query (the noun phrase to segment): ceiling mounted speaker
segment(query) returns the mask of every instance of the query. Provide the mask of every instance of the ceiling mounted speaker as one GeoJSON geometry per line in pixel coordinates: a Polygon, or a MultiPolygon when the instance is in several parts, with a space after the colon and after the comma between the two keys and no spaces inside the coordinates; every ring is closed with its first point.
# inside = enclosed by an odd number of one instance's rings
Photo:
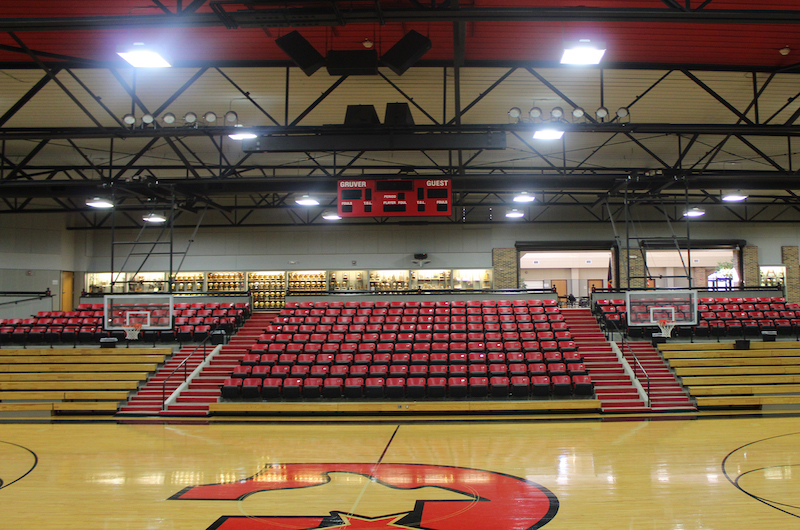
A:
{"type": "Polygon", "coordinates": [[[297,31],[293,31],[275,40],[275,42],[307,76],[310,76],[325,64],[325,58],[297,31]]]}
{"type": "Polygon", "coordinates": [[[326,65],[328,73],[335,76],[352,75],[378,75],[378,62],[377,51],[373,49],[365,50],[332,50],[328,52],[326,65]]]}
{"type": "Polygon", "coordinates": [[[380,122],[374,106],[370,105],[348,105],[344,125],[354,127],[363,127],[380,125],[380,122]]]}
{"type": "Polygon", "coordinates": [[[401,75],[424,55],[432,46],[431,39],[413,30],[408,33],[381,57],[381,61],[388,67],[398,75],[401,75]]]}
{"type": "Polygon", "coordinates": [[[385,114],[384,125],[391,126],[414,126],[414,120],[409,107],[408,103],[387,103],[385,114]]]}

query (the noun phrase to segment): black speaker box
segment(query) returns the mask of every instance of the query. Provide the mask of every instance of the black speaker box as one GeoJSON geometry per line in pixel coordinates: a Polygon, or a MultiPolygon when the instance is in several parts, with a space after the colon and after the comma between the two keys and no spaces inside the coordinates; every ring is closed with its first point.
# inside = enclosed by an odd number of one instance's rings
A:
{"type": "Polygon", "coordinates": [[[332,50],[328,52],[326,66],[329,74],[338,76],[347,75],[378,75],[378,59],[376,50],[332,50]]]}
{"type": "Polygon", "coordinates": [[[427,259],[428,256],[427,253],[418,253],[414,254],[414,259],[419,260],[423,260],[427,259]]]}
{"type": "Polygon", "coordinates": [[[374,106],[370,105],[348,105],[347,107],[345,121],[344,125],[354,127],[363,127],[380,125],[380,122],[374,106]]]}
{"type": "Polygon", "coordinates": [[[293,31],[275,40],[276,43],[308,77],[310,76],[325,64],[325,60],[321,54],[297,31],[293,31]]]}
{"type": "Polygon", "coordinates": [[[381,57],[381,61],[388,67],[397,74],[401,75],[425,54],[432,46],[431,40],[419,33],[413,30],[408,33],[381,57]]]}
{"type": "Polygon", "coordinates": [[[384,125],[391,126],[414,126],[414,120],[409,107],[408,103],[387,103],[385,114],[384,125]]]}

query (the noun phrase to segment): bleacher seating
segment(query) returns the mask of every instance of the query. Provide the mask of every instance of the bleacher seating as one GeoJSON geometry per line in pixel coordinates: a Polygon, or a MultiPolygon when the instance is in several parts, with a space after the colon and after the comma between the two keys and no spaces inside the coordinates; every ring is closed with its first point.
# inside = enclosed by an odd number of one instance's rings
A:
{"type": "MultiPolygon", "coordinates": [[[[674,333],[680,337],[747,337],[760,336],[764,331],[774,332],[778,335],[800,337],[800,304],[786,302],[784,297],[763,296],[765,297],[730,297],[702,298],[698,299],[698,320],[695,326],[677,326],[674,333]]],[[[593,309],[608,330],[624,330],[632,337],[641,337],[645,329],[640,326],[633,326],[627,319],[627,309],[624,300],[610,299],[597,299],[593,309]]],[[[631,310],[632,319],[637,318],[640,325],[650,314],[644,304],[631,310]]],[[[679,310],[688,311],[689,307],[679,307],[679,310]]]]}
{"type": "Polygon", "coordinates": [[[288,303],[242,359],[242,369],[230,375],[242,383],[226,381],[226,396],[231,396],[241,386],[238,397],[268,400],[324,397],[328,399],[409,399],[438,398],[467,399],[589,396],[593,394],[591,379],[558,307],[550,301],[509,301],[429,302],[351,302],[334,308],[327,302],[288,303]],[[262,381],[261,392],[245,391],[246,381],[256,378],[255,367],[262,381]]]}
{"type": "MultiPolygon", "coordinates": [[[[115,337],[120,341],[124,340],[125,334],[121,331],[108,331],[104,329],[103,322],[104,315],[103,304],[80,304],[77,311],[64,312],[60,311],[41,311],[29,318],[0,319],[0,346],[13,345],[17,346],[67,344],[73,345],[98,343],[102,338],[115,337]]],[[[250,314],[249,303],[229,303],[208,302],[189,304],[176,302],[173,314],[173,328],[166,330],[143,330],[140,336],[140,340],[153,343],[184,342],[200,342],[215,330],[220,329],[230,333],[243,324],[250,314]]],[[[159,324],[168,324],[169,316],[166,311],[154,310],[153,316],[159,324]]],[[[111,316],[119,326],[122,322],[122,309],[111,316]]],[[[139,304],[132,304],[132,309],[139,304]]]]}

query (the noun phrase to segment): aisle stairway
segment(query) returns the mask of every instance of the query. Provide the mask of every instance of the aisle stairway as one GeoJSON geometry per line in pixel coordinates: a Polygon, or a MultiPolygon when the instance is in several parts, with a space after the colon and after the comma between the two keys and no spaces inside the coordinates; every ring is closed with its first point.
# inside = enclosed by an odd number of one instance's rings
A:
{"type": "Polygon", "coordinates": [[[629,376],[602,331],[590,309],[563,309],[562,313],[594,384],[596,396],[600,401],[603,412],[636,412],[649,410],[641,399],[629,376]]]}
{"type": "MultiPolygon", "coordinates": [[[[650,380],[650,390],[651,410],[656,411],[697,411],[696,407],[692,402],[687,393],[668,366],[659,352],[650,342],[641,341],[626,342],[622,352],[627,360],[632,367],[634,362],[633,353],[649,376],[650,380]]],[[[642,386],[646,385],[645,381],[640,379],[642,386]]]]}
{"type": "MultiPolygon", "coordinates": [[[[162,410],[162,391],[164,380],[186,357],[197,345],[185,346],[157,371],[137,393],[129,399],[128,403],[120,408],[118,415],[203,416],[208,414],[209,403],[218,402],[221,384],[239,363],[247,348],[254,343],[267,325],[274,320],[276,313],[259,312],[253,314],[211,361],[209,365],[202,370],[177,397],[175,403],[170,405],[167,410],[162,410]]],[[[182,377],[173,376],[167,383],[166,394],[168,396],[177,389],[183,381],[182,377]]],[[[190,374],[203,361],[203,355],[196,354],[188,363],[187,369],[190,374]]],[[[208,351],[212,350],[214,346],[209,346],[208,351]]]]}

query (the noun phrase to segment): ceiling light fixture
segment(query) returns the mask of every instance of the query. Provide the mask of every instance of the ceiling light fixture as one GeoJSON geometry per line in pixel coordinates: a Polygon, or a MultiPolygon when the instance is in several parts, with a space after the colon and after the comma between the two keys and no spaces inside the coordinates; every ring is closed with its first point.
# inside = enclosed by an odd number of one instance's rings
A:
{"type": "Polygon", "coordinates": [[[306,194],[295,200],[298,205],[305,206],[315,206],[319,205],[319,201],[315,198],[306,194]]]}
{"type": "Polygon", "coordinates": [[[167,113],[163,115],[162,120],[163,122],[167,124],[171,124],[175,123],[176,119],[176,116],[172,113],[167,113]]]}
{"type": "Polygon", "coordinates": [[[742,195],[741,192],[730,193],[723,195],[722,200],[726,202],[737,202],[744,201],[748,196],[743,194],[742,195]]]}
{"type": "Polygon", "coordinates": [[[618,109],[616,113],[617,117],[622,118],[626,117],[629,115],[629,111],[627,107],[622,107],[618,109]]]}
{"type": "Polygon", "coordinates": [[[151,124],[155,121],[153,115],[149,114],[144,114],[142,117],[142,122],[145,124],[151,124]]]}
{"type": "Polygon", "coordinates": [[[124,123],[128,125],[132,125],[135,124],[136,120],[135,116],[132,114],[125,114],[122,119],[124,123]]]}
{"type": "Polygon", "coordinates": [[[196,122],[197,120],[197,115],[193,112],[189,112],[184,115],[184,121],[187,123],[192,124],[196,122]]]}
{"type": "Polygon", "coordinates": [[[559,119],[563,117],[564,113],[563,109],[560,107],[554,107],[551,111],[551,117],[555,119],[559,119]]]}
{"type": "Polygon", "coordinates": [[[518,119],[521,115],[521,111],[518,107],[513,107],[508,111],[508,115],[513,119],[518,119]]]}
{"type": "Polygon", "coordinates": [[[542,116],[542,112],[541,108],[537,107],[532,107],[529,112],[530,117],[534,119],[540,118],[542,116]]]}
{"type": "Polygon", "coordinates": [[[587,39],[582,39],[576,43],[572,43],[566,46],[560,62],[561,64],[578,65],[594,65],[599,64],[606,50],[605,44],[599,43],[593,43],[587,39]]]}
{"type": "Polygon", "coordinates": [[[608,109],[602,106],[596,110],[596,115],[597,117],[602,119],[607,117],[609,113],[608,109]]]}
{"type": "Polygon", "coordinates": [[[323,213],[322,218],[326,220],[331,221],[341,220],[343,218],[340,216],[335,212],[327,212],[323,213]]]}
{"type": "Polygon", "coordinates": [[[693,207],[683,212],[684,217],[699,217],[705,215],[705,210],[697,207],[693,207]]]}
{"type": "Polygon", "coordinates": [[[143,216],[142,220],[149,223],[162,223],[166,222],[166,217],[160,214],[156,213],[150,213],[144,216],[143,216]]]}
{"type": "Polygon", "coordinates": [[[508,218],[517,219],[515,218],[520,218],[524,217],[524,213],[520,210],[516,209],[511,209],[506,212],[505,216],[508,218]]]}
{"type": "Polygon", "coordinates": [[[94,197],[87,200],[85,205],[95,208],[102,209],[113,208],[114,205],[112,201],[106,198],[98,197],[94,197]]]}
{"type": "Polygon", "coordinates": [[[553,129],[542,129],[534,132],[533,138],[539,140],[555,140],[560,139],[564,136],[564,131],[553,129]]]}
{"type": "Polygon", "coordinates": [[[203,116],[204,121],[208,123],[213,123],[217,120],[217,116],[214,112],[208,111],[203,116]]]}
{"type": "Polygon", "coordinates": [[[254,133],[250,132],[241,132],[237,133],[229,134],[228,137],[233,140],[237,140],[254,139],[258,137],[258,135],[254,133]]]}
{"type": "Polygon", "coordinates": [[[529,203],[535,201],[535,196],[531,195],[526,191],[523,191],[513,197],[513,202],[522,203],[529,203]]]}
{"type": "Polygon", "coordinates": [[[162,56],[159,52],[152,48],[144,45],[144,43],[138,42],[129,47],[118,47],[117,54],[134,67],[162,68],[171,66],[170,62],[162,56]]]}
{"type": "Polygon", "coordinates": [[[238,122],[238,116],[236,112],[234,111],[228,111],[224,116],[225,121],[228,123],[234,123],[234,124],[238,122]]]}
{"type": "Polygon", "coordinates": [[[584,109],[580,107],[577,107],[573,109],[572,113],[574,118],[582,118],[585,114],[585,113],[584,109]]]}

